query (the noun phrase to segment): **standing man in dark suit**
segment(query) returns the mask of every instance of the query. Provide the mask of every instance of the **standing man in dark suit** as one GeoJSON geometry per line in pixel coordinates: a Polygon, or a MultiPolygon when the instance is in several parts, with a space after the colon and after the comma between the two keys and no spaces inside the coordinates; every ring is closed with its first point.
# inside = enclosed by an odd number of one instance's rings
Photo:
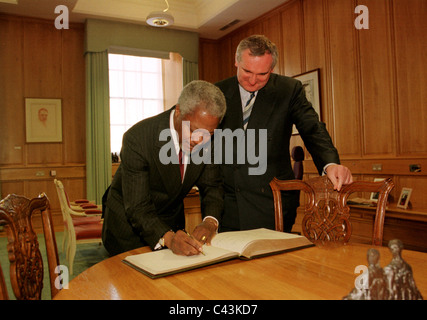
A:
{"type": "MultiPolygon", "coordinates": [[[[259,174],[250,174],[248,170],[251,166],[249,162],[242,164],[222,164],[221,169],[224,180],[224,212],[221,222],[220,231],[252,229],[261,227],[275,229],[273,196],[269,184],[273,177],[281,179],[294,179],[290,158],[289,147],[293,124],[295,124],[320,174],[326,174],[338,190],[342,185],[352,182],[352,175],[348,168],[340,165],[339,155],[323,123],[319,121],[318,115],[307,100],[301,82],[291,78],[272,73],[278,58],[277,46],[264,36],[255,35],[242,40],[237,48],[235,64],[237,68],[237,76],[222,81],[216,84],[224,93],[227,103],[227,112],[219,128],[235,130],[256,131],[267,130],[266,141],[261,141],[261,133],[257,139],[258,149],[266,143],[266,171],[259,174]]],[[[285,231],[290,232],[294,223],[299,200],[295,193],[289,192],[283,195],[284,225],[285,231]]],[[[234,148],[234,159],[238,158],[237,149],[234,148]]]]}
{"type": "Polygon", "coordinates": [[[220,90],[214,85],[204,81],[194,81],[185,86],[175,107],[156,116],[139,122],[124,134],[120,165],[109,188],[103,197],[104,221],[102,238],[105,248],[112,255],[146,245],[154,249],[169,247],[175,254],[186,255],[194,255],[200,253],[202,244],[210,241],[216,232],[223,207],[223,194],[219,166],[212,164],[195,164],[190,159],[196,153],[205,151],[206,144],[224,116],[226,108],[225,98],[220,90]],[[196,227],[191,237],[184,231],[185,221],[183,199],[195,184],[199,188],[203,222],[196,227]],[[203,141],[204,147],[200,147],[203,141]]]}

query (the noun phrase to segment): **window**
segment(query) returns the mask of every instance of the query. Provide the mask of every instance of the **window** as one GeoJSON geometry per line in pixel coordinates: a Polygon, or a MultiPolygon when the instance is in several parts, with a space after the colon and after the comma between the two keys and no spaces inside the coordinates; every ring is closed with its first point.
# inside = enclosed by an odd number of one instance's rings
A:
{"type": "Polygon", "coordinates": [[[157,58],[153,58],[116,54],[109,54],[110,111],[110,128],[111,152],[119,154],[121,149],[123,135],[131,126],[144,119],[159,114],[164,110],[163,95],[162,72],[162,60],[157,58]]]}

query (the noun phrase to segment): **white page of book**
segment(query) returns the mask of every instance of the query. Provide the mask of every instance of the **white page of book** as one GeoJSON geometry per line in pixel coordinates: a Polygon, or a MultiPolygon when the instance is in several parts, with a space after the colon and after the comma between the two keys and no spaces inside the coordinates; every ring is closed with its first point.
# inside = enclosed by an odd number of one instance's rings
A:
{"type": "Polygon", "coordinates": [[[203,250],[204,254],[200,254],[192,256],[183,256],[174,254],[170,249],[165,249],[126,257],[125,260],[153,274],[160,274],[171,271],[186,268],[197,265],[203,265],[206,261],[206,263],[225,257],[230,256],[230,251],[220,248],[204,245],[203,250]]]}
{"type": "Polygon", "coordinates": [[[300,238],[301,236],[295,234],[280,232],[263,228],[259,228],[261,229],[256,229],[244,231],[234,231],[219,233],[214,237],[211,243],[213,247],[214,246],[223,248],[240,253],[242,253],[245,247],[249,244],[257,240],[267,239],[271,240],[300,238]]]}

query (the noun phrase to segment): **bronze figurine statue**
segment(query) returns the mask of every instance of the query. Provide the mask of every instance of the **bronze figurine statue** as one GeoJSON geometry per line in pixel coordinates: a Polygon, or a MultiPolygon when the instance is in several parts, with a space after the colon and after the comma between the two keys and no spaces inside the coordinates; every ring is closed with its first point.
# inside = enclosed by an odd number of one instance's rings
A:
{"type": "Polygon", "coordinates": [[[358,285],[346,296],[342,299],[349,300],[424,300],[416,286],[411,267],[402,257],[403,243],[398,239],[389,241],[388,245],[393,257],[390,263],[384,269],[380,267],[379,261],[381,257],[377,249],[368,249],[367,258],[369,265],[367,272],[360,276],[361,283],[358,285]]]}

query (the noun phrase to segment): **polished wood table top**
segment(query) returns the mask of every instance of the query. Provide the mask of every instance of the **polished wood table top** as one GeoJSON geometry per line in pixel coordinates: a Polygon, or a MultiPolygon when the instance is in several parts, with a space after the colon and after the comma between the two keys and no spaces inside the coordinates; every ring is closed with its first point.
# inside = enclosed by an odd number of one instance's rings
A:
{"type": "MultiPolygon", "coordinates": [[[[68,289],[63,289],[54,298],[59,300],[76,299],[120,299],[131,300],[135,299],[178,300],[194,299],[205,300],[243,300],[316,299],[342,299],[354,288],[356,279],[361,273],[355,273],[355,268],[360,265],[367,265],[367,250],[373,246],[357,244],[349,244],[336,248],[325,248],[313,247],[255,259],[247,261],[236,259],[205,267],[153,280],[123,263],[122,259],[128,255],[151,251],[148,247],[139,248],[107,259],[86,270],[70,281],[68,289]]],[[[416,284],[423,297],[427,297],[427,253],[403,250],[402,257],[412,268],[416,284]]],[[[391,262],[392,255],[387,247],[375,247],[380,253],[380,264],[383,268],[391,262]]]]}

